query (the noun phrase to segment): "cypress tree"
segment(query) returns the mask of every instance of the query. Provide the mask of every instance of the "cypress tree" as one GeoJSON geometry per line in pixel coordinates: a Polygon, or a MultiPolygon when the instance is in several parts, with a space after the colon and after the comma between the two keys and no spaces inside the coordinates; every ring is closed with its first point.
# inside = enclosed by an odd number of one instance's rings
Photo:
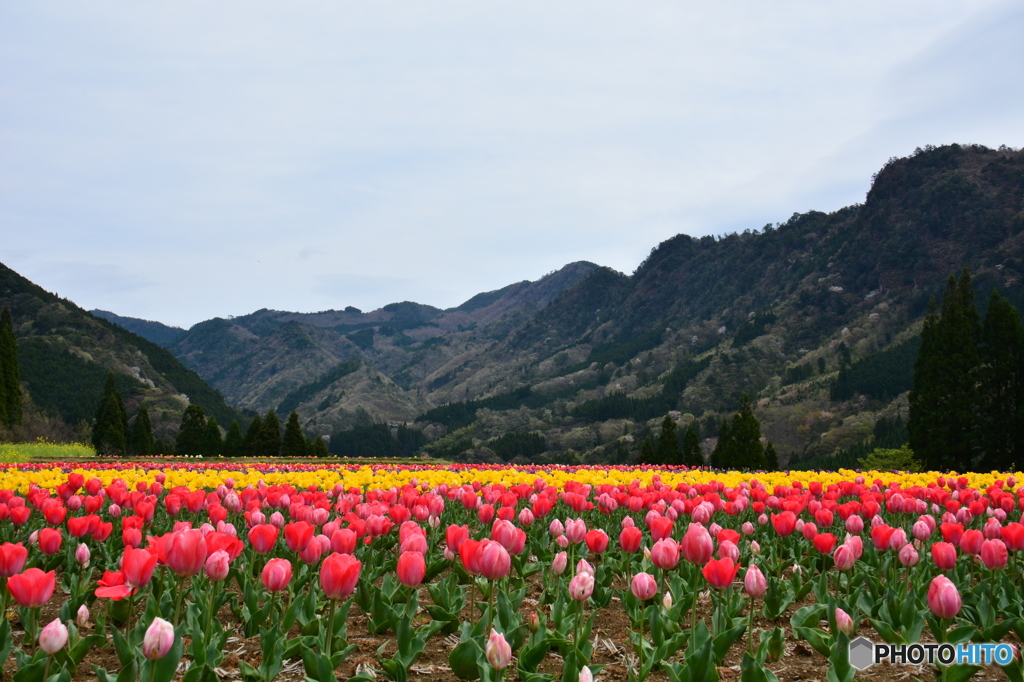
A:
{"type": "Polygon", "coordinates": [[[262,425],[258,434],[255,445],[256,456],[263,458],[272,458],[280,456],[281,443],[280,424],[275,412],[272,408],[263,420],[262,425]]]}
{"type": "Polygon", "coordinates": [[[253,418],[248,427],[244,439],[244,455],[247,457],[258,457],[257,446],[259,438],[259,434],[262,428],[262,419],[257,413],[253,418]]]}
{"type": "Polygon", "coordinates": [[[96,415],[92,439],[94,448],[98,454],[108,456],[124,456],[126,452],[128,431],[127,426],[127,418],[122,398],[116,387],[116,380],[113,373],[108,373],[103,395],[96,415]]]}
{"type": "Polygon", "coordinates": [[[306,444],[298,418],[297,412],[293,410],[290,415],[286,425],[281,450],[282,457],[303,457],[307,455],[306,444]]]}
{"type": "Polygon", "coordinates": [[[993,290],[982,328],[979,355],[981,367],[979,373],[979,413],[982,418],[979,442],[983,456],[983,466],[985,470],[1011,471],[1015,465],[1023,463],[1021,445],[1021,427],[1019,417],[1024,409],[1024,378],[1021,373],[1024,356],[1024,332],[1018,312],[1011,303],[993,290]]]}
{"type": "Polygon", "coordinates": [[[638,463],[642,465],[651,465],[656,464],[653,444],[650,435],[643,441],[638,459],[638,463]]]}
{"type": "Polygon", "coordinates": [[[978,340],[980,329],[969,272],[964,268],[959,279],[951,275],[938,314],[933,301],[921,333],[922,342],[914,369],[914,386],[909,395],[908,433],[910,447],[928,470],[971,470],[978,442],[977,431],[980,417],[976,387],[979,365],[978,340]]]}
{"type": "Polygon", "coordinates": [[[725,418],[719,427],[718,432],[718,439],[715,447],[711,454],[710,463],[712,467],[721,469],[730,467],[734,458],[732,436],[731,430],[728,418],[725,418]]]}
{"type": "Polygon", "coordinates": [[[688,427],[685,432],[683,437],[682,458],[682,463],[687,466],[692,467],[700,467],[704,465],[704,460],[700,445],[700,441],[696,426],[696,419],[688,427]]]}
{"type": "Polygon", "coordinates": [[[741,399],[740,410],[734,415],[730,431],[733,444],[733,461],[730,466],[746,469],[763,469],[767,466],[762,445],[760,441],[761,435],[759,423],[753,413],[750,399],[748,394],[744,393],[741,399]]]}
{"type": "Polygon", "coordinates": [[[768,441],[764,451],[764,454],[766,462],[766,470],[772,472],[779,471],[779,464],[776,451],[772,442],[768,441]]]}
{"type": "Polygon", "coordinates": [[[154,445],[151,422],[147,408],[144,403],[140,403],[139,409],[131,436],[131,451],[135,456],[146,457],[154,455],[154,445]]]}
{"type": "Polygon", "coordinates": [[[194,456],[202,454],[204,433],[207,425],[204,410],[198,405],[193,404],[188,406],[184,412],[178,434],[176,438],[176,451],[179,456],[189,455],[194,456]]]}
{"type": "Polygon", "coordinates": [[[161,438],[155,438],[153,444],[154,455],[162,456],[167,454],[170,450],[161,438]]]}
{"type": "Polygon", "coordinates": [[[655,462],[661,465],[678,465],[682,463],[678,440],[677,428],[675,423],[667,413],[662,422],[662,430],[657,442],[657,448],[655,454],[655,462]]]}
{"type": "Polygon", "coordinates": [[[12,317],[9,309],[6,305],[0,315],[0,423],[9,428],[13,428],[22,424],[22,402],[17,353],[17,342],[14,334],[12,317]]]}
{"type": "Polygon", "coordinates": [[[328,446],[324,440],[322,435],[318,435],[313,444],[313,456],[319,458],[325,458],[329,456],[328,446]]]}
{"type": "Polygon", "coordinates": [[[224,441],[223,450],[223,456],[231,458],[242,457],[245,453],[245,443],[237,420],[233,420],[224,441]]]}
{"type": "Polygon", "coordinates": [[[211,415],[204,429],[201,448],[201,454],[205,457],[218,457],[222,455],[223,451],[223,441],[221,436],[220,429],[215,417],[211,415]]]}

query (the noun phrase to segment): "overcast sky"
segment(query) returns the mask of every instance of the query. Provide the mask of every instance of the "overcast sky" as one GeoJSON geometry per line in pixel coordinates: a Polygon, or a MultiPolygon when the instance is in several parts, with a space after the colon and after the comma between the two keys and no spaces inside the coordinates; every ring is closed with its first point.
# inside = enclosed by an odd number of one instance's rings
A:
{"type": "Polygon", "coordinates": [[[891,156],[904,156],[929,143],[1024,144],[1024,2],[945,0],[679,3],[675,2],[255,2],[7,2],[0,9],[0,261],[42,286],[82,305],[186,327],[210,317],[246,314],[262,307],[310,312],[353,305],[366,310],[406,299],[448,308],[480,292],[539,277],[572,261],[589,260],[630,274],[656,244],[682,231],[695,236],[753,229],[811,209],[830,211],[863,200],[872,174],[891,156]]]}

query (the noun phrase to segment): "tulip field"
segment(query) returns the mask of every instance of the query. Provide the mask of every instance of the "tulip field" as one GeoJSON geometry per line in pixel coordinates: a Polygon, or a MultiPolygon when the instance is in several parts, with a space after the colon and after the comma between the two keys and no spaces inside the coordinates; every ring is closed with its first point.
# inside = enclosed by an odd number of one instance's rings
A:
{"type": "Polygon", "coordinates": [[[911,474],[855,471],[747,473],[670,468],[180,463],[169,459],[143,464],[9,464],[0,469],[0,654],[5,680],[27,681],[190,682],[295,680],[532,682],[776,680],[1024,680],[1019,648],[1024,634],[1024,488],[1020,474],[911,474]],[[850,642],[862,636],[876,643],[1007,643],[1015,653],[1009,662],[880,662],[861,670],[850,661],[850,642]]]}

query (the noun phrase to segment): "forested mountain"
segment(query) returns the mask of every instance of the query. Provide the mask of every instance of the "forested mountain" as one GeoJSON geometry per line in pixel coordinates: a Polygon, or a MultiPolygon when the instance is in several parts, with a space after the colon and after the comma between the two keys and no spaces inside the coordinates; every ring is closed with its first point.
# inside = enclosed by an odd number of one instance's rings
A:
{"type": "Polygon", "coordinates": [[[186,367],[168,350],[119,326],[86,312],[70,301],[49,293],[0,263],[0,307],[9,306],[15,333],[20,380],[28,395],[26,428],[40,430],[39,434],[86,439],[103,395],[108,373],[114,374],[117,387],[124,399],[129,418],[134,420],[140,403],[145,399],[156,437],[173,438],[177,431],[182,413],[190,403],[198,404],[224,424],[243,417],[197,374],[186,367]]]}
{"type": "Polygon", "coordinates": [[[833,211],[795,214],[787,221],[717,238],[679,235],[658,245],[631,276],[579,262],[535,282],[524,282],[478,296],[449,311],[406,301],[365,314],[353,308],[309,314],[262,310],[242,318],[203,321],[169,344],[175,354],[238,405],[262,411],[273,407],[297,409],[305,427],[319,433],[382,421],[413,421],[432,441],[425,450],[446,456],[548,458],[564,461],[636,458],[642,438],[657,433],[667,411],[682,426],[695,421],[707,454],[713,447],[719,424],[739,407],[744,392],[753,397],[753,411],[782,459],[821,456],[871,439],[881,419],[904,418],[922,322],[931,299],[940,297],[949,274],[970,268],[981,314],[994,288],[1019,308],[1024,304],[1024,152],[953,144],[890,160],[876,175],[864,203],[833,211]]]}
{"type": "Polygon", "coordinates": [[[166,325],[160,322],[120,316],[108,311],[95,309],[89,312],[95,315],[127,329],[140,336],[161,346],[167,347],[180,335],[184,333],[185,329],[166,325]]]}

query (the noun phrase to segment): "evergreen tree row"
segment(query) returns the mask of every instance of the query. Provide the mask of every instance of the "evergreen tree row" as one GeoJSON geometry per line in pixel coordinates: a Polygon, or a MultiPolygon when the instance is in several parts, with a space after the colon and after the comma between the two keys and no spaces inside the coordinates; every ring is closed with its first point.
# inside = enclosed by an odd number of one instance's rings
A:
{"type": "Polygon", "coordinates": [[[5,306],[0,317],[0,425],[12,429],[20,425],[22,421],[22,402],[17,353],[17,342],[14,334],[12,318],[9,308],[5,306]]]}
{"type": "Polygon", "coordinates": [[[965,267],[959,278],[950,276],[940,309],[932,302],[921,333],[921,345],[914,368],[914,384],[909,396],[909,444],[915,455],[927,469],[966,471],[994,470],[1007,471],[1024,464],[1024,330],[1017,309],[993,290],[983,322],[976,308],[974,290],[969,272],[965,267]]]}

